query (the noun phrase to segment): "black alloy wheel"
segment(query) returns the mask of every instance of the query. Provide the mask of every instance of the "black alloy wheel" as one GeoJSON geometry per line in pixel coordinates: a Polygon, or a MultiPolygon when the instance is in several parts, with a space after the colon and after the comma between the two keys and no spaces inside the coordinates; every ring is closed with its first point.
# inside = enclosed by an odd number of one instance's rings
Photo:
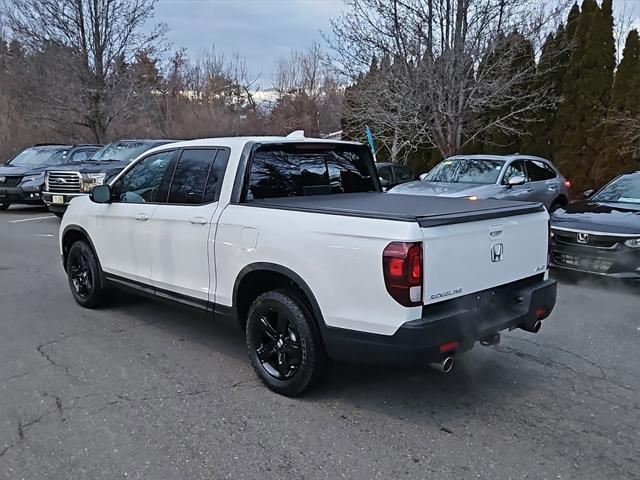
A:
{"type": "Polygon", "coordinates": [[[97,258],[89,244],[84,241],[77,241],[71,247],[67,256],[67,273],[69,285],[75,300],[82,306],[88,308],[95,308],[101,305],[104,301],[106,292],[101,280],[101,273],[97,258]]]}
{"type": "Polygon", "coordinates": [[[75,249],[70,252],[68,266],[72,286],[79,297],[86,299],[90,297],[93,291],[94,285],[94,280],[86,253],[81,249],[75,249]]]}
{"type": "Polygon", "coordinates": [[[292,292],[284,290],[274,290],[261,294],[253,303],[248,313],[246,327],[246,346],[253,367],[260,379],[273,391],[288,396],[297,396],[323,379],[327,371],[328,361],[315,320],[306,304],[292,292]]]}
{"type": "Polygon", "coordinates": [[[254,347],[257,357],[265,371],[274,378],[281,380],[288,379],[294,376],[300,366],[301,358],[301,347],[298,339],[299,337],[294,326],[287,317],[287,313],[272,309],[259,316],[256,327],[257,331],[254,340],[254,347]]]}

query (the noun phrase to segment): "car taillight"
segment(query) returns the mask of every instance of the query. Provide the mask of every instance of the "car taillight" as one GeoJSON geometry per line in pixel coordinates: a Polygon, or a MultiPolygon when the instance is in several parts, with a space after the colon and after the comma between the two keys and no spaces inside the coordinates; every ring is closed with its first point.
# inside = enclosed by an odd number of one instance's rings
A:
{"type": "Polygon", "coordinates": [[[567,179],[564,182],[564,183],[567,188],[571,188],[571,181],[567,179]]]}
{"type": "Polygon", "coordinates": [[[404,306],[410,307],[422,305],[423,270],[422,253],[422,242],[392,242],[383,250],[383,266],[385,285],[388,292],[397,302],[404,306]]]}

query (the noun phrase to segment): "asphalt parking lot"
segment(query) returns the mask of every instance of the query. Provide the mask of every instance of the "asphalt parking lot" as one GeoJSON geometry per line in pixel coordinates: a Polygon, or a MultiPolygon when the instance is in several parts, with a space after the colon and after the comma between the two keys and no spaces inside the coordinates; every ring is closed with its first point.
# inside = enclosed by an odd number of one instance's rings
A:
{"type": "Polygon", "coordinates": [[[244,352],[242,335],[234,324],[215,322],[206,315],[131,296],[119,295],[114,306],[94,312],[77,307],[70,295],[57,250],[58,220],[43,209],[13,208],[0,214],[0,474],[9,479],[222,478],[388,478],[595,479],[640,478],[640,293],[635,286],[562,278],[557,308],[538,335],[517,331],[504,334],[500,346],[479,347],[460,357],[449,376],[427,369],[414,371],[337,364],[324,387],[300,399],[288,399],[270,392],[256,380],[244,352]]]}

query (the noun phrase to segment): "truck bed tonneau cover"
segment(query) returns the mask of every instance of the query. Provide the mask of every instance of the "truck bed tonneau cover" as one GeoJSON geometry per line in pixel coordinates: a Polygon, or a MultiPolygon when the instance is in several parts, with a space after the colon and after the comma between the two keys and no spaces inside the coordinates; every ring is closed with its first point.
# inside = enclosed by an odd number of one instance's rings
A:
{"type": "Polygon", "coordinates": [[[544,211],[543,205],[539,203],[491,200],[470,200],[462,198],[452,198],[432,196],[391,194],[387,193],[368,192],[366,193],[357,193],[288,197],[252,200],[245,204],[256,207],[269,208],[327,214],[412,222],[418,222],[422,228],[513,216],[544,211]]]}

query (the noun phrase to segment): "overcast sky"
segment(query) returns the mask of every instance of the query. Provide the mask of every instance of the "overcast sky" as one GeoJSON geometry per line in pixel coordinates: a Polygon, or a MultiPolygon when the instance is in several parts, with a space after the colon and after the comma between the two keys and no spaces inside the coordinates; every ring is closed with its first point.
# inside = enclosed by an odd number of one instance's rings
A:
{"type": "Polygon", "coordinates": [[[168,37],[175,48],[184,47],[188,49],[190,56],[197,57],[199,53],[215,44],[217,51],[231,54],[237,52],[245,59],[250,70],[255,75],[260,75],[260,84],[267,87],[271,82],[274,66],[278,58],[288,55],[292,49],[308,47],[314,41],[322,42],[320,31],[329,29],[329,20],[340,13],[343,5],[342,0],[158,0],[156,8],[156,20],[167,24],[170,29],[168,37]]]}
{"type": "MultiPolygon", "coordinates": [[[[237,52],[245,59],[253,77],[260,75],[259,82],[263,88],[270,85],[276,60],[294,49],[307,47],[314,41],[322,42],[320,31],[328,31],[330,19],[339,15],[343,7],[342,0],[158,0],[156,11],[156,20],[167,24],[170,28],[168,37],[175,48],[184,47],[188,49],[190,56],[195,57],[204,50],[215,45],[217,51],[230,54],[237,52]]],[[[617,11],[625,10],[637,19],[640,15],[640,0],[613,0],[617,11]]]]}

